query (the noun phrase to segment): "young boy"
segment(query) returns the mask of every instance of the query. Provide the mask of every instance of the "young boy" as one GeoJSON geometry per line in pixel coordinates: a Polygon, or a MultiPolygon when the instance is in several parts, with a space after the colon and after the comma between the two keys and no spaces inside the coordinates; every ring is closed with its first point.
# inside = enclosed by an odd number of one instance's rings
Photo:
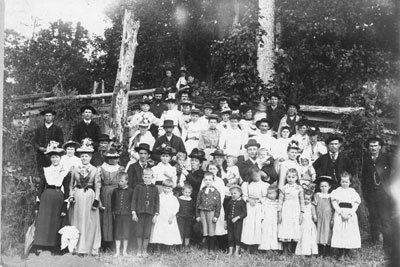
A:
{"type": "Polygon", "coordinates": [[[228,239],[229,251],[228,255],[233,255],[233,251],[235,247],[235,256],[240,256],[240,243],[242,232],[243,220],[247,215],[247,210],[246,203],[241,197],[242,191],[239,185],[234,185],[230,187],[230,191],[232,198],[228,204],[227,209],[225,216],[227,226],[228,234],[228,239]]]}
{"type": "Polygon", "coordinates": [[[123,256],[127,256],[127,248],[129,236],[131,220],[130,214],[133,191],[128,185],[128,174],[124,172],[118,173],[119,183],[119,187],[113,190],[111,200],[111,204],[112,212],[114,219],[114,230],[115,234],[116,250],[115,257],[119,256],[120,252],[121,240],[123,240],[123,256]]]}
{"type": "Polygon", "coordinates": [[[177,215],[177,220],[182,240],[183,248],[184,252],[188,249],[192,232],[194,222],[195,210],[195,205],[194,201],[191,196],[193,189],[191,185],[185,183],[182,190],[183,195],[178,198],[180,206],[179,211],[177,215]]]}
{"type": "Polygon", "coordinates": [[[153,173],[152,169],[147,168],[143,170],[143,183],[138,184],[135,188],[133,193],[132,202],[132,219],[137,222],[136,233],[138,248],[137,257],[148,257],[147,248],[149,241],[151,232],[152,224],[156,222],[159,211],[159,193],[157,187],[151,183],[153,178],[153,173]]]}

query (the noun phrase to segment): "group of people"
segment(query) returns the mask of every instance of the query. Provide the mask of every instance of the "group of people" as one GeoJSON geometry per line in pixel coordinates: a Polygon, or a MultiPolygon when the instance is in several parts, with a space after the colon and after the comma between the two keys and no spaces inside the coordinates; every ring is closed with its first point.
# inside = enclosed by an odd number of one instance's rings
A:
{"type": "MultiPolygon", "coordinates": [[[[173,92],[158,88],[152,97],[144,97],[128,119],[129,143],[125,151],[116,146],[92,119],[96,111],[92,106],[81,107],[82,121],[75,125],[71,139],[64,143],[62,130],[53,123],[56,112],[52,110],[43,110],[44,122],[36,131],[34,143],[38,153],[38,168],[41,178],[37,198],[37,216],[34,243],[37,252],[45,247],[52,247],[54,254],[58,252],[61,238],[65,244],[74,242],[69,251],[82,255],[97,255],[100,248],[112,248],[115,243],[116,255],[127,254],[128,243],[135,242],[138,257],[147,257],[149,242],[161,251],[170,246],[180,245],[185,251],[193,243],[203,244],[211,253],[218,248],[238,256],[244,247],[251,253],[261,250],[282,251],[287,254],[330,256],[330,247],[339,248],[339,257],[346,257],[350,249],[361,248],[360,232],[356,212],[362,197],[351,187],[354,171],[351,161],[341,149],[343,138],[338,135],[330,135],[322,142],[320,129],[298,114],[300,106],[294,102],[282,106],[280,96],[273,93],[268,96],[268,102],[230,106],[230,98],[222,96],[215,105],[208,102],[199,105],[190,101],[190,94],[184,89],[173,92]],[[125,152],[129,155],[129,162],[122,164],[119,160],[125,152]],[[74,235],[60,230],[73,226],[74,235]]],[[[364,197],[369,208],[372,242],[379,241],[379,233],[383,234],[385,252],[389,254],[393,243],[391,223],[391,201],[388,190],[390,183],[391,159],[382,152],[383,140],[375,136],[365,141],[367,153],[363,162],[361,180],[364,197]]]]}

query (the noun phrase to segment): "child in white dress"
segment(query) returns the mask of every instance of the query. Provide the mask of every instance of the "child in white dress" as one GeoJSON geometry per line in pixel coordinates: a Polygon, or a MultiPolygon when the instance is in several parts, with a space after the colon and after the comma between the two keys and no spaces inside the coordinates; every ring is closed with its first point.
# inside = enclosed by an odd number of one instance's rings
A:
{"type": "Polygon", "coordinates": [[[182,244],[182,242],[177,222],[176,215],[179,210],[179,203],[178,199],[174,196],[172,191],[174,184],[173,180],[168,179],[163,182],[163,191],[160,195],[160,212],[156,219],[151,233],[150,242],[151,243],[161,244],[169,246],[182,244]]]}
{"type": "Polygon", "coordinates": [[[316,172],[312,164],[311,165],[311,161],[309,158],[302,156],[300,158],[301,168],[300,166],[301,171],[300,180],[299,180],[301,185],[305,184],[308,185],[316,180],[316,172]]]}
{"type": "Polygon", "coordinates": [[[272,185],[268,187],[267,196],[265,201],[262,206],[262,215],[261,236],[261,240],[259,250],[282,250],[282,245],[280,241],[279,243],[278,236],[278,185],[272,185]]]}
{"type": "Polygon", "coordinates": [[[339,257],[342,258],[348,256],[349,250],[352,249],[361,248],[361,242],[360,233],[356,211],[361,202],[359,194],[352,188],[350,188],[351,180],[351,175],[346,172],[341,175],[340,183],[340,187],[331,192],[331,197],[332,205],[335,211],[331,244],[332,247],[339,248],[339,257]]]}
{"type": "Polygon", "coordinates": [[[185,147],[187,152],[190,153],[193,149],[198,147],[199,140],[201,131],[203,130],[203,125],[199,120],[199,118],[200,110],[196,108],[190,110],[190,121],[191,122],[187,123],[187,128],[182,129],[182,140],[184,141],[185,147]]]}
{"type": "Polygon", "coordinates": [[[176,186],[177,178],[177,171],[175,167],[171,166],[170,161],[173,154],[173,151],[171,147],[165,146],[167,147],[161,148],[162,149],[156,152],[160,154],[160,156],[161,162],[156,165],[157,166],[152,167],[153,173],[153,184],[154,184],[158,187],[160,194],[163,190],[161,189],[163,189],[162,185],[163,181],[167,179],[171,179],[174,183],[174,187],[176,186]]]}
{"type": "Polygon", "coordinates": [[[255,252],[261,242],[261,231],[262,211],[262,207],[260,203],[260,199],[254,195],[249,195],[247,201],[247,216],[244,218],[241,238],[241,242],[248,246],[249,250],[251,254],[255,252]]]}

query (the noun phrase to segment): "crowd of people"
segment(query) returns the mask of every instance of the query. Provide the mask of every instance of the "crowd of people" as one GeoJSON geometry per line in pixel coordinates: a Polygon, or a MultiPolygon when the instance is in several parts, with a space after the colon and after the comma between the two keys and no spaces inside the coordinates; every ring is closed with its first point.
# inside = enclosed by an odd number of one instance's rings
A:
{"type": "MultiPolygon", "coordinates": [[[[271,92],[265,102],[231,105],[229,96],[222,96],[216,102],[194,103],[190,99],[197,96],[187,89],[185,77],[187,70],[183,70],[177,85],[168,72],[162,87],[157,89],[152,96],[145,96],[138,105],[133,106],[128,120],[129,144],[125,150],[115,145],[106,133],[92,120],[97,110],[89,105],[81,107],[82,120],[74,126],[71,138],[65,143],[62,129],[54,124],[55,110],[43,110],[44,124],[37,128],[34,139],[40,180],[35,209],[37,213],[34,253],[38,254],[43,249],[51,249],[55,255],[67,246],[70,252],[80,255],[98,255],[100,250],[115,250],[115,255],[127,255],[129,246],[134,245],[138,257],[149,257],[149,243],[155,251],[168,252],[170,246],[178,246],[185,252],[194,244],[201,244],[210,254],[219,249],[237,257],[244,248],[253,254],[259,251],[281,251],[286,254],[331,256],[331,247],[337,249],[339,258],[347,257],[349,250],[362,247],[357,212],[361,200],[359,193],[352,188],[352,176],[355,171],[352,162],[341,148],[343,137],[331,134],[324,141],[318,126],[299,115],[300,106],[296,103],[284,103],[279,95],[271,92]],[[125,152],[129,156],[127,161],[120,160],[125,152]]],[[[388,191],[392,160],[381,151],[384,143],[381,138],[373,136],[365,141],[366,153],[363,162],[361,180],[364,198],[367,202],[371,227],[371,242],[377,243],[382,232],[384,251],[389,254],[393,244],[391,221],[391,202],[388,191]]]]}

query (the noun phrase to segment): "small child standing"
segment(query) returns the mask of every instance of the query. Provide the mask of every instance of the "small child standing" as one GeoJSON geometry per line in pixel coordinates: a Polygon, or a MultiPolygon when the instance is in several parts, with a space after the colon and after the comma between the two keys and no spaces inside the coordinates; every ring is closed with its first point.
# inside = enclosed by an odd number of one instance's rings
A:
{"type": "Polygon", "coordinates": [[[133,190],[128,185],[128,173],[118,173],[119,182],[118,183],[119,187],[113,190],[111,198],[111,211],[113,215],[114,219],[114,227],[116,247],[116,252],[115,257],[119,256],[120,252],[121,240],[123,240],[123,256],[127,256],[127,249],[128,241],[130,233],[131,217],[131,203],[133,195],[133,190]]]}
{"type": "Polygon", "coordinates": [[[333,219],[334,210],[332,206],[331,200],[331,196],[329,192],[331,187],[332,179],[330,176],[320,176],[317,180],[317,184],[321,192],[314,194],[314,200],[313,204],[315,205],[317,218],[317,240],[319,253],[325,257],[330,255],[330,248],[332,235],[333,219]]]}
{"type": "Polygon", "coordinates": [[[176,216],[179,210],[179,203],[178,199],[174,196],[172,191],[174,184],[172,180],[168,179],[163,181],[163,191],[160,195],[160,213],[153,227],[150,239],[150,243],[162,244],[167,246],[178,245],[182,244],[181,235],[180,237],[179,229],[176,216]]]}
{"type": "Polygon", "coordinates": [[[242,232],[243,223],[243,219],[247,216],[247,209],[245,201],[241,197],[242,191],[239,185],[234,185],[230,187],[230,191],[232,198],[229,202],[227,207],[227,211],[225,217],[227,226],[228,234],[228,241],[229,251],[228,255],[233,255],[233,251],[235,247],[235,255],[238,256],[240,255],[240,244],[242,232]]]}
{"type": "Polygon", "coordinates": [[[261,242],[258,250],[282,250],[282,244],[278,240],[278,185],[272,185],[268,187],[267,197],[263,204],[262,209],[263,219],[262,217],[261,234],[261,242]]]}
{"type": "Polygon", "coordinates": [[[162,185],[164,180],[168,179],[172,180],[175,185],[177,181],[177,169],[170,164],[171,159],[174,153],[173,148],[168,146],[157,148],[157,152],[160,156],[161,163],[160,161],[156,166],[152,167],[154,180],[153,182],[158,188],[160,194],[163,190],[163,186],[162,185]]]}
{"type": "Polygon", "coordinates": [[[295,254],[298,255],[305,255],[309,256],[318,254],[317,237],[317,231],[315,223],[316,223],[317,219],[315,210],[315,206],[311,204],[311,199],[316,185],[312,184],[309,186],[304,186],[304,210],[303,219],[300,230],[301,232],[300,239],[296,247],[295,254]]]}
{"type": "Polygon", "coordinates": [[[138,247],[137,257],[148,257],[147,249],[149,242],[152,226],[156,222],[159,212],[159,208],[160,202],[158,190],[156,186],[152,182],[153,176],[153,172],[151,168],[147,168],[143,170],[143,183],[138,184],[134,189],[131,208],[132,208],[132,219],[137,222],[136,227],[136,235],[138,247]]]}
{"type": "Polygon", "coordinates": [[[289,251],[294,252],[296,244],[300,238],[300,226],[303,222],[304,204],[304,195],[303,188],[296,182],[299,178],[299,174],[297,170],[291,167],[286,173],[286,183],[283,187],[279,197],[278,226],[278,239],[282,242],[284,253],[288,255],[289,251]]]}
{"type": "Polygon", "coordinates": [[[361,242],[360,233],[356,211],[361,202],[359,194],[352,188],[350,188],[351,180],[351,175],[345,171],[340,178],[340,187],[331,192],[331,197],[332,205],[335,211],[331,246],[339,249],[339,258],[347,257],[350,249],[361,248],[361,242]]]}
{"type": "Polygon", "coordinates": [[[303,157],[300,157],[301,173],[299,181],[302,186],[304,184],[309,185],[316,180],[316,172],[312,164],[310,164],[311,160],[309,158],[305,157],[301,156],[303,157]]]}
{"type": "Polygon", "coordinates": [[[195,205],[194,201],[191,196],[193,189],[191,185],[185,184],[182,189],[183,195],[178,198],[179,204],[180,204],[179,211],[177,215],[177,220],[181,237],[184,251],[189,247],[190,240],[192,233],[192,228],[194,223],[195,209],[195,205]]]}
{"type": "Polygon", "coordinates": [[[261,227],[262,215],[260,199],[258,196],[250,194],[247,200],[247,215],[243,222],[243,227],[241,239],[241,242],[247,245],[250,253],[253,254],[256,250],[261,242],[261,227]]]}
{"type": "Polygon", "coordinates": [[[199,221],[201,220],[203,229],[203,236],[207,241],[208,248],[208,252],[215,251],[215,235],[216,223],[220,215],[221,205],[221,199],[220,194],[217,189],[213,186],[214,180],[214,174],[207,172],[204,175],[203,181],[205,185],[198,194],[196,208],[196,220],[199,221]]]}

